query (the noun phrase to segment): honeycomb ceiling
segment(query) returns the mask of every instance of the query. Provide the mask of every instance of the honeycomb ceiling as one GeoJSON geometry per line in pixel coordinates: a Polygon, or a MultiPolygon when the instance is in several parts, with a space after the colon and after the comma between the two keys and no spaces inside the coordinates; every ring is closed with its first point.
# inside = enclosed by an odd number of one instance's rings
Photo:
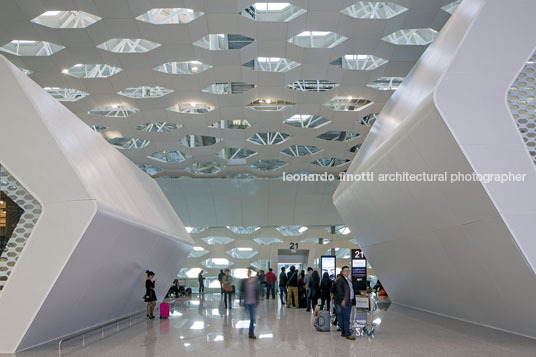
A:
{"type": "Polygon", "coordinates": [[[346,169],[369,131],[374,118],[442,27],[459,1],[445,0],[394,0],[389,2],[336,0],[295,0],[288,2],[257,3],[241,0],[150,1],[142,0],[79,0],[75,2],[21,0],[3,2],[0,6],[0,52],[149,174],[157,176],[222,177],[278,177],[283,173],[338,173],[346,169]]]}

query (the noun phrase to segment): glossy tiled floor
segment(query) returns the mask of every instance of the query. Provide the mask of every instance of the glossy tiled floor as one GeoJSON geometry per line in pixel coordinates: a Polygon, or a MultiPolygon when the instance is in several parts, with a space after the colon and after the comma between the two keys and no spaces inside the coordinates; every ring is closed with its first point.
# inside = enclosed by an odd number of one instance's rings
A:
{"type": "MultiPolygon", "coordinates": [[[[169,320],[143,320],[131,327],[100,340],[98,335],[88,339],[88,344],[84,349],[78,341],[71,341],[65,345],[64,355],[73,356],[230,356],[267,356],[271,357],[286,356],[474,356],[536,356],[536,341],[395,305],[390,306],[387,311],[379,311],[376,317],[382,320],[373,338],[359,336],[355,342],[341,338],[337,332],[326,333],[318,332],[311,326],[311,316],[302,309],[288,309],[280,307],[278,300],[263,301],[258,310],[257,340],[247,339],[249,321],[244,311],[237,307],[230,311],[224,310],[219,295],[208,295],[205,299],[200,300],[196,297],[187,302],[177,303],[169,320]]],[[[58,356],[57,344],[51,344],[16,356],[58,356]]]]}

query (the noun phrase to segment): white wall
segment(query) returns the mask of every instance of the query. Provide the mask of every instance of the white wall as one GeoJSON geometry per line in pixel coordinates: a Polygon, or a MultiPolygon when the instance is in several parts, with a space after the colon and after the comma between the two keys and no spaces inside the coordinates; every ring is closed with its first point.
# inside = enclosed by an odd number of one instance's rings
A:
{"type": "Polygon", "coordinates": [[[43,211],[0,296],[0,315],[5,326],[0,341],[0,352],[15,352],[112,319],[143,308],[144,280],[143,272],[149,268],[159,275],[158,295],[162,296],[181,266],[193,242],[157,184],[114,148],[4,58],[0,55],[0,105],[3,111],[1,125],[0,162],[42,205],[43,211]]]}
{"type": "Polygon", "coordinates": [[[504,173],[509,171],[528,175],[524,183],[484,184],[477,182],[456,183],[378,182],[348,182],[340,184],[334,196],[335,205],[355,236],[394,302],[536,338],[536,279],[535,275],[536,253],[533,236],[536,219],[536,172],[506,102],[506,92],[535,48],[531,16],[536,10],[536,3],[522,0],[465,0],[384,109],[348,173],[371,171],[376,174],[400,172],[457,173],[504,173]]]}

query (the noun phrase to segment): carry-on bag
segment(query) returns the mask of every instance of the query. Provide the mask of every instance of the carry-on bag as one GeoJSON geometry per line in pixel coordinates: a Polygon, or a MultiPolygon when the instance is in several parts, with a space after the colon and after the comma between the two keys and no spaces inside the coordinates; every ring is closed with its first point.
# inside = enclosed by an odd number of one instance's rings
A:
{"type": "Polygon", "coordinates": [[[170,313],[170,305],[166,302],[162,302],[159,309],[160,311],[160,318],[162,319],[166,319],[169,317],[170,313]]]}

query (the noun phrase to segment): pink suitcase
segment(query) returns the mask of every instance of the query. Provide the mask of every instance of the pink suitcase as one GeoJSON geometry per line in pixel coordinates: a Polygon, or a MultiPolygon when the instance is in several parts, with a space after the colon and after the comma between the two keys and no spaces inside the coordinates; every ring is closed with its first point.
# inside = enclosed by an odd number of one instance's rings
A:
{"type": "Polygon", "coordinates": [[[160,304],[160,309],[159,307],[160,313],[160,318],[162,319],[166,319],[169,317],[170,313],[170,305],[166,302],[164,302],[160,304]]]}

